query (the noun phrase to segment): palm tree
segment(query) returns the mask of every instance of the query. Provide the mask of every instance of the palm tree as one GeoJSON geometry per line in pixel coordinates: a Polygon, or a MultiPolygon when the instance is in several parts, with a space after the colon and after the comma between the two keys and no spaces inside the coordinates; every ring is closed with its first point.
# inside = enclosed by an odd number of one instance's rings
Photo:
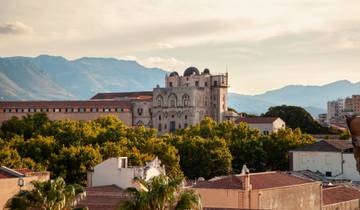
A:
{"type": "Polygon", "coordinates": [[[61,177],[54,180],[42,181],[31,181],[33,188],[30,190],[21,191],[7,202],[6,208],[10,210],[27,210],[31,209],[52,210],[64,210],[71,209],[71,206],[79,194],[84,192],[84,188],[77,184],[71,185],[66,185],[65,181],[61,177]]]}
{"type": "Polygon", "coordinates": [[[200,198],[198,194],[194,191],[189,189],[185,190],[181,189],[180,185],[183,179],[170,179],[164,175],[160,175],[151,179],[147,182],[141,179],[134,180],[138,183],[138,188],[128,188],[127,191],[132,197],[132,200],[126,202],[119,208],[122,210],[186,210],[190,210],[201,209],[200,198]]]}

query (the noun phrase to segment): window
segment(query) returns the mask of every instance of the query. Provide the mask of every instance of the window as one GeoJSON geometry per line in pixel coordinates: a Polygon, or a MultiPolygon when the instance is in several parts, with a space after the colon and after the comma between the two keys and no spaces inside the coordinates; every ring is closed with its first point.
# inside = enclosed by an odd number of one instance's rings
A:
{"type": "Polygon", "coordinates": [[[170,116],[173,118],[174,118],[174,115],[170,116]]]}
{"type": "Polygon", "coordinates": [[[208,83],[206,82],[204,84],[206,88],[208,85],[208,83]]]}
{"type": "Polygon", "coordinates": [[[160,122],[158,125],[158,131],[162,131],[162,124],[160,122]]]}
{"type": "Polygon", "coordinates": [[[73,109],[72,108],[68,108],[67,107],[66,112],[73,112],[73,109]]]}
{"type": "Polygon", "coordinates": [[[216,87],[218,85],[217,81],[214,81],[214,86],[216,87]]]}
{"type": "Polygon", "coordinates": [[[167,124],[165,124],[164,127],[165,131],[167,128],[167,124]]]}
{"type": "Polygon", "coordinates": [[[7,108],[3,110],[5,111],[3,112],[11,112],[11,109],[7,108]]]}
{"type": "Polygon", "coordinates": [[[186,114],[184,117],[186,121],[188,117],[187,116],[186,114]]]}
{"type": "Polygon", "coordinates": [[[103,111],[106,112],[110,112],[110,108],[104,108],[103,111]]]}
{"type": "Polygon", "coordinates": [[[184,123],[184,128],[187,128],[188,126],[188,124],[186,123],[184,123]]]}
{"type": "Polygon", "coordinates": [[[44,108],[40,110],[42,111],[40,112],[46,112],[50,111],[46,108],[44,108]]]}
{"type": "Polygon", "coordinates": [[[330,171],[326,171],[325,174],[326,177],[331,177],[332,176],[332,172],[330,171]]]}
{"type": "Polygon", "coordinates": [[[156,102],[157,100],[157,106],[160,106],[161,108],[163,101],[163,100],[162,96],[158,95],[160,96],[157,96],[156,102]]]}
{"type": "Polygon", "coordinates": [[[171,107],[175,107],[175,100],[171,100],[170,105],[171,107]]]}
{"type": "Polygon", "coordinates": [[[55,108],[54,107],[53,112],[60,112],[60,109],[59,108],[55,108]]]}
{"type": "Polygon", "coordinates": [[[91,112],[98,112],[98,108],[91,108],[91,112]]]}
{"type": "Polygon", "coordinates": [[[29,111],[30,112],[35,112],[35,109],[34,108],[30,108],[29,111]]]}
{"type": "Polygon", "coordinates": [[[183,106],[185,107],[189,106],[189,97],[186,93],[183,97],[183,106]]]}
{"type": "Polygon", "coordinates": [[[171,82],[169,82],[169,86],[172,87],[173,87],[173,83],[171,82]]]}
{"type": "Polygon", "coordinates": [[[195,86],[199,86],[199,81],[195,81],[195,86]]]}
{"type": "Polygon", "coordinates": [[[83,108],[79,108],[79,112],[85,112],[85,109],[83,108]]]}
{"type": "Polygon", "coordinates": [[[161,115],[160,116],[159,114],[158,119],[161,120],[161,115]]]}
{"type": "Polygon", "coordinates": [[[16,109],[16,112],[22,112],[22,109],[16,109]]]}
{"type": "Polygon", "coordinates": [[[123,109],[121,108],[117,108],[117,112],[123,112],[123,109]]]}
{"type": "Polygon", "coordinates": [[[138,115],[140,115],[141,116],[143,112],[143,108],[138,108],[137,111],[138,115]]]}
{"type": "Polygon", "coordinates": [[[269,135],[269,131],[266,130],[264,131],[263,132],[264,135],[269,135]]]}

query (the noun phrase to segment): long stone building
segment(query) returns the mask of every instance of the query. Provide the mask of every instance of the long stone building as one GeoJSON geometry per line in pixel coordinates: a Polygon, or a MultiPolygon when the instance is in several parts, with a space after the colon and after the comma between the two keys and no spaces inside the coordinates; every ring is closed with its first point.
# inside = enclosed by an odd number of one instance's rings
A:
{"type": "Polygon", "coordinates": [[[208,68],[201,72],[196,67],[190,67],[185,70],[183,76],[174,71],[165,77],[165,87],[156,86],[153,91],[137,92],[105,93],[98,93],[89,100],[75,101],[6,101],[0,102],[0,123],[14,116],[20,117],[38,112],[45,112],[53,120],[71,119],[78,120],[90,120],[95,119],[103,115],[114,115],[123,121],[126,125],[131,126],[143,125],[147,127],[159,129],[159,133],[170,132],[193,125],[197,124],[207,116],[212,118],[218,122],[225,120],[228,113],[227,108],[228,74],[224,74],[212,75],[208,68]]]}

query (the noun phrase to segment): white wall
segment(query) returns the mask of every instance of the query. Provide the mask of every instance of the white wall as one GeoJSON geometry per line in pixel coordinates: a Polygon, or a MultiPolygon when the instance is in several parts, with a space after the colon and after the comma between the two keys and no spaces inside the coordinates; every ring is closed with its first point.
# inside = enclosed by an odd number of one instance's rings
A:
{"type": "Polygon", "coordinates": [[[310,170],[314,172],[319,171],[324,174],[328,171],[331,171],[333,177],[327,177],[334,179],[350,179],[356,181],[360,181],[360,176],[356,169],[356,165],[355,160],[352,153],[347,153],[343,154],[344,166],[343,174],[341,175],[341,159],[341,152],[322,152],[314,151],[316,152],[306,151],[292,151],[293,155],[293,170],[295,171],[306,170],[310,170]]]}
{"type": "Polygon", "coordinates": [[[114,184],[123,189],[125,189],[129,187],[132,187],[132,183],[133,179],[135,176],[135,170],[132,168],[119,168],[118,159],[119,158],[111,158],[99,164],[94,167],[94,171],[92,174],[92,186],[97,186],[112,185],[114,184]]]}

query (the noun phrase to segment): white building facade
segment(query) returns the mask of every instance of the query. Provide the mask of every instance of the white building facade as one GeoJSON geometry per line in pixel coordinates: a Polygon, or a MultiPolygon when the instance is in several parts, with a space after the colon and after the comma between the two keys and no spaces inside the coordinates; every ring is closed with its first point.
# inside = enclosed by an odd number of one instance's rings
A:
{"type": "Polygon", "coordinates": [[[284,129],[286,126],[286,124],[281,118],[277,117],[250,117],[252,118],[246,117],[240,117],[234,122],[238,123],[243,122],[247,123],[250,129],[256,129],[260,130],[261,133],[266,135],[271,133],[276,132],[281,129],[284,129]]]}
{"type": "Polygon", "coordinates": [[[161,174],[165,174],[165,167],[161,166],[161,162],[157,157],[153,161],[146,163],[145,167],[128,167],[128,161],[127,157],[119,157],[115,158],[110,158],[97,165],[90,171],[88,171],[87,178],[88,187],[95,187],[100,186],[115,185],[123,189],[134,187],[133,182],[134,178],[140,178],[146,180],[146,181],[150,179],[155,176],[159,176],[161,174]]]}
{"type": "Polygon", "coordinates": [[[356,169],[356,163],[352,149],[352,145],[349,141],[345,140],[323,140],[315,143],[311,145],[307,145],[299,148],[290,152],[289,156],[290,166],[290,170],[296,171],[300,171],[309,170],[313,172],[319,172],[325,177],[330,180],[333,179],[339,179],[356,181],[360,181],[360,177],[359,173],[356,169]]]}

